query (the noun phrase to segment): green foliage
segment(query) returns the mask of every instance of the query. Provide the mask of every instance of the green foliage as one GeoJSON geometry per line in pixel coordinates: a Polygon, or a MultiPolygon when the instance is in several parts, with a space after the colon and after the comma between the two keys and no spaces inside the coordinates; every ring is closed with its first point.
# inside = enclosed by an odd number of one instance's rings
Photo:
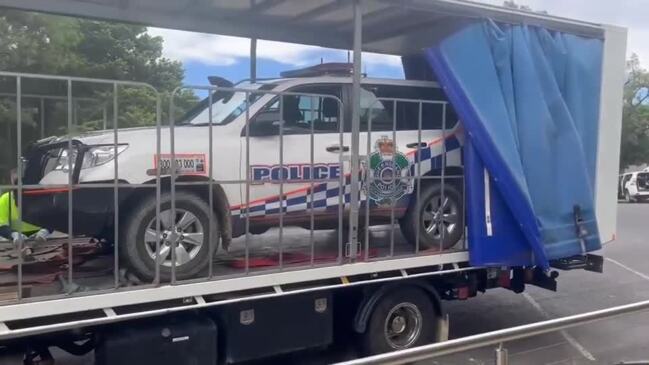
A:
{"type": "Polygon", "coordinates": [[[637,165],[649,162],[649,72],[645,69],[641,67],[638,57],[634,54],[627,63],[628,81],[624,90],[624,104],[621,148],[620,167],[622,171],[631,165],[637,165]]]}
{"type": "MultiPolygon", "coordinates": [[[[159,91],[162,101],[163,121],[167,121],[169,94],[177,87],[181,85],[184,74],[182,64],[162,57],[163,38],[150,36],[144,26],[104,22],[9,10],[0,10],[0,70],[9,71],[72,76],[142,82],[149,84],[159,91]]],[[[143,87],[120,87],[118,91],[119,115],[119,128],[155,125],[156,98],[154,93],[143,87]]],[[[112,115],[112,86],[93,83],[75,83],[73,85],[73,97],[91,99],[97,102],[80,102],[75,107],[77,130],[95,129],[103,124],[103,108],[104,102],[112,115]]],[[[48,133],[62,133],[67,125],[67,105],[65,99],[68,91],[64,81],[24,80],[23,93],[58,95],[63,99],[57,102],[49,101],[46,106],[48,133]]],[[[192,92],[184,92],[176,97],[179,114],[196,100],[192,92]]],[[[15,109],[0,102],[0,122],[15,121],[15,109]]],[[[15,93],[15,79],[5,78],[0,81],[0,92],[15,93]]],[[[24,112],[25,127],[36,125],[33,116],[24,112]]],[[[26,108],[37,107],[32,100],[26,98],[22,101],[26,108]]]]}
{"type": "MultiPolygon", "coordinates": [[[[184,74],[182,64],[162,57],[163,38],[148,35],[146,27],[137,25],[112,23],[3,9],[0,12],[0,70],[17,72],[142,82],[151,85],[159,92],[163,125],[168,121],[168,115],[170,95],[175,88],[181,85],[184,74]]],[[[113,114],[113,87],[109,84],[73,82],[72,87],[73,113],[68,113],[67,94],[67,85],[65,81],[22,78],[22,95],[30,94],[56,96],[58,100],[49,99],[44,102],[43,115],[45,122],[44,135],[61,135],[112,127],[113,114]],[[67,127],[69,114],[74,125],[69,133],[67,127]],[[104,115],[108,121],[105,125],[104,115]]],[[[0,174],[4,176],[7,169],[16,165],[16,79],[12,77],[0,77],[0,103],[0,174]]],[[[144,87],[118,86],[118,127],[123,128],[156,125],[156,94],[144,87]]],[[[22,102],[22,123],[23,147],[40,138],[41,102],[38,98],[23,97],[22,102]]],[[[177,114],[181,115],[198,101],[192,91],[182,91],[175,98],[177,114]]]]}

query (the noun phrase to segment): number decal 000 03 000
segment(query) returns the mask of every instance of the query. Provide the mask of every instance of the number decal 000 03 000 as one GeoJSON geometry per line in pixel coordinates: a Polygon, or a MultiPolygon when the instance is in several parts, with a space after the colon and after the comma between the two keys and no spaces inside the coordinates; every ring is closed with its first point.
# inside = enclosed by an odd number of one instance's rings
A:
{"type": "MultiPolygon", "coordinates": [[[[176,154],[175,157],[176,175],[207,175],[206,164],[206,159],[205,154],[176,154]]],[[[160,156],[155,158],[155,163],[160,165],[161,174],[169,174],[172,163],[172,154],[161,154],[160,156]]]]}

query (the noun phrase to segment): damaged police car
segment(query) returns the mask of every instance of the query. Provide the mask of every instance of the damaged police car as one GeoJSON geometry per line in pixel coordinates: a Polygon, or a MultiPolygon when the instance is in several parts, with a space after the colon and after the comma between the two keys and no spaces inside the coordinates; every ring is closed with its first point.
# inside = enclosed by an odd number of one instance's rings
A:
{"type": "MultiPolygon", "coordinates": [[[[175,274],[178,279],[191,278],[205,271],[210,260],[209,239],[227,249],[232,238],[247,233],[259,234],[279,223],[311,228],[311,211],[315,217],[314,229],[334,229],[348,212],[350,200],[351,92],[352,77],[349,72],[324,64],[316,67],[285,73],[278,79],[232,85],[218,79],[220,89],[201,102],[171,129],[165,126],[158,132],[155,127],[120,129],[116,148],[112,129],[72,138],[73,149],[68,151],[68,139],[54,138],[36,143],[25,155],[24,184],[40,184],[39,189],[25,189],[23,215],[26,221],[64,232],[68,232],[68,177],[73,179],[72,231],[76,235],[86,235],[117,243],[120,257],[141,279],[152,280],[158,260],[161,278],[166,281],[171,275],[172,255],[176,262],[175,274]],[[170,179],[173,163],[176,167],[175,211],[172,215],[170,179]],[[156,175],[159,170],[161,174],[161,192],[159,208],[156,200],[156,175]],[[114,237],[115,216],[119,216],[118,237],[114,237]],[[113,184],[116,179],[119,183],[116,206],[113,184]],[[156,147],[159,132],[161,149],[158,155],[156,147]],[[209,145],[210,121],[213,138],[209,145]],[[170,140],[174,139],[173,159],[170,140]],[[156,217],[159,209],[160,230],[156,217]]],[[[463,138],[457,118],[438,85],[430,82],[363,78],[361,96],[360,153],[362,160],[360,223],[366,223],[365,213],[369,212],[369,225],[389,224],[397,220],[405,238],[422,249],[450,248],[460,240],[464,232],[463,185],[461,179],[446,179],[443,185],[438,176],[462,175],[461,149],[463,138]],[[417,183],[413,176],[427,176],[417,183]]]]}

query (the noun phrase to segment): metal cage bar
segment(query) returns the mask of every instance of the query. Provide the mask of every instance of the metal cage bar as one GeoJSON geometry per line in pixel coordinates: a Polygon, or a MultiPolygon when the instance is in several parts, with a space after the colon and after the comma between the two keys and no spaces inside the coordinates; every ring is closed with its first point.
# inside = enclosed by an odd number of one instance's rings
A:
{"type": "MultiPolygon", "coordinates": [[[[227,88],[211,86],[184,86],[174,91],[170,102],[169,140],[171,152],[172,166],[177,165],[175,139],[174,97],[183,89],[190,88],[209,91],[209,114],[210,118],[208,139],[210,151],[208,181],[177,181],[179,176],[175,168],[162,172],[160,163],[156,163],[156,184],[148,184],[126,183],[119,181],[118,162],[116,164],[112,183],[79,183],[73,179],[66,184],[59,186],[69,191],[89,189],[95,187],[113,188],[113,198],[115,206],[119,205],[119,192],[121,188],[132,187],[151,189],[155,189],[156,195],[156,244],[155,277],[152,284],[154,288],[161,284],[161,266],[164,260],[161,260],[161,221],[162,177],[172,175],[170,187],[174,192],[170,204],[175,205],[176,198],[175,192],[182,187],[207,187],[212,195],[217,184],[245,184],[246,188],[245,199],[241,212],[246,222],[246,246],[250,233],[250,204],[251,200],[250,187],[253,183],[250,166],[251,162],[250,148],[246,148],[245,166],[246,172],[244,177],[229,180],[219,179],[213,172],[214,165],[213,152],[213,124],[211,107],[214,101],[212,93],[218,91],[244,92],[246,96],[246,101],[251,103],[245,109],[245,130],[246,145],[250,146],[250,132],[251,120],[257,111],[251,109],[253,102],[251,100],[266,95],[282,98],[286,96],[305,96],[310,102],[309,110],[315,109],[317,102],[321,102],[326,99],[333,99],[337,104],[339,112],[339,127],[337,132],[340,146],[338,153],[338,162],[342,169],[342,173],[336,178],[321,178],[314,176],[299,182],[310,188],[311,203],[315,198],[314,184],[338,182],[338,255],[335,263],[319,263],[316,254],[316,241],[313,237],[313,228],[309,234],[309,256],[307,265],[287,265],[288,261],[283,257],[281,264],[276,270],[254,270],[255,277],[272,276],[285,272],[293,274],[310,268],[316,270],[333,266],[344,267],[360,258],[364,261],[370,261],[370,249],[369,231],[362,232],[366,237],[364,258],[352,255],[355,250],[358,255],[358,246],[352,244],[351,228],[343,218],[349,210],[353,209],[354,186],[356,186],[357,204],[362,202],[359,189],[362,182],[359,169],[345,173],[343,166],[349,161],[345,152],[346,143],[344,119],[340,119],[345,115],[345,108],[340,98],[327,94],[269,90],[252,90],[245,88],[227,88]],[[346,186],[353,180],[355,175],[357,179],[357,185],[346,186]],[[350,236],[343,236],[343,231],[348,230],[350,236]],[[343,248],[349,243],[348,252],[343,248]],[[351,254],[346,259],[345,253],[351,254]]],[[[211,267],[206,278],[201,278],[181,280],[176,276],[171,280],[171,284],[176,286],[181,284],[192,285],[224,282],[233,277],[239,277],[239,273],[216,274],[211,267]]],[[[119,127],[118,119],[119,105],[117,88],[123,86],[143,86],[126,83],[113,82],[111,85],[115,91],[113,97],[113,141],[109,145],[114,148],[121,145],[118,135],[119,127]]],[[[161,130],[161,106],[159,96],[156,105],[156,155],[160,157],[163,144],[161,130]]],[[[318,133],[312,123],[309,130],[309,142],[310,146],[309,157],[309,165],[312,170],[316,162],[314,151],[316,143],[316,137],[318,133]]],[[[394,231],[395,227],[391,227],[390,255],[382,259],[403,259],[408,260],[417,258],[412,256],[396,254],[395,249],[394,231]]],[[[245,266],[243,276],[249,276],[253,273],[251,269],[250,260],[253,247],[245,247],[245,266]]],[[[288,213],[286,201],[286,191],[282,191],[280,197],[279,218],[288,213]]],[[[311,210],[309,214],[309,225],[314,228],[317,217],[314,204],[311,204],[311,210]]],[[[423,103],[419,100],[393,98],[389,101],[395,105],[406,102],[413,103],[423,103]]],[[[282,174],[276,183],[281,185],[296,182],[290,180],[281,169],[282,174]]],[[[368,123],[368,152],[371,147],[372,121],[370,116],[368,123]]],[[[397,138],[395,126],[398,122],[393,110],[392,123],[392,132],[393,140],[397,138]]],[[[128,288],[127,292],[135,292],[149,288],[149,284],[128,288]]],[[[366,200],[366,227],[369,227],[371,214],[369,204],[366,200]]],[[[420,184],[422,180],[435,178],[427,176],[408,176],[407,179],[414,179],[420,184]]],[[[120,284],[114,277],[113,291],[120,292],[126,289],[121,287],[115,291],[120,284]]],[[[177,258],[173,257],[171,270],[175,271],[179,267],[177,258]]],[[[84,296],[91,293],[67,293],[71,297],[84,296]]],[[[114,272],[119,273],[120,262],[114,261],[114,272]]],[[[37,183],[23,186],[37,189],[43,187],[37,183]]],[[[30,301],[48,298],[57,298],[55,296],[29,298],[30,301]]],[[[119,223],[121,213],[116,211],[113,218],[119,223]]],[[[390,211],[391,218],[395,216],[395,209],[391,206],[390,211]]],[[[287,161],[283,158],[279,165],[285,167],[287,161]]],[[[211,235],[213,221],[209,225],[208,235],[211,235]]],[[[119,236],[120,227],[115,227],[115,235],[119,236]]],[[[217,242],[210,238],[208,243],[213,246],[217,242]]],[[[283,140],[281,152],[288,145],[283,140]]],[[[285,239],[280,239],[280,246],[285,246],[285,239]]],[[[213,209],[213,195],[209,199],[213,209]]],[[[284,256],[286,247],[282,247],[282,255],[284,256]]],[[[393,183],[397,181],[397,177],[393,175],[393,183]]],[[[371,175],[364,178],[371,181],[371,175]]],[[[453,261],[456,256],[448,256],[453,261]]],[[[103,293],[101,289],[93,293],[103,293]]],[[[10,191],[16,187],[9,186],[10,191]]],[[[175,247],[170,253],[175,253],[175,247]]],[[[359,134],[361,126],[358,124],[359,134]]],[[[392,267],[386,263],[385,267],[392,267]]],[[[116,246],[114,251],[119,251],[116,246]]],[[[215,265],[210,261],[210,266],[215,265]]],[[[352,161],[354,152],[352,149],[352,161]]],[[[440,104],[441,102],[430,102],[440,104]]]]}

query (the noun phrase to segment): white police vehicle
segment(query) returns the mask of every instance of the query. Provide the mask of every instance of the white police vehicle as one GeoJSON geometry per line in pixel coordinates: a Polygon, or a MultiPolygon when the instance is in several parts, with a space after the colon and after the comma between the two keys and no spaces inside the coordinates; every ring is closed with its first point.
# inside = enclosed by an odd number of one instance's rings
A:
{"type": "MultiPolygon", "coordinates": [[[[155,272],[156,242],[156,190],[140,184],[155,186],[157,163],[162,171],[161,222],[161,276],[168,279],[171,265],[170,242],[176,239],[176,277],[180,279],[192,277],[204,271],[209,261],[208,236],[220,238],[221,246],[227,249],[232,238],[245,234],[247,217],[251,233],[261,233],[279,223],[281,199],[284,203],[283,224],[310,227],[310,208],[315,214],[315,229],[332,229],[338,227],[340,194],[344,203],[343,212],[348,212],[350,197],[349,157],[350,153],[351,79],[349,71],[340,74],[340,67],[325,65],[285,74],[283,78],[253,83],[241,82],[234,88],[214,92],[212,109],[213,153],[209,154],[208,98],[190,112],[173,128],[178,182],[205,182],[210,177],[209,166],[213,164],[213,212],[210,208],[207,185],[180,184],[176,186],[176,214],[172,217],[169,177],[171,163],[170,128],[161,128],[162,154],[156,155],[156,127],[119,129],[119,146],[115,150],[113,130],[91,133],[74,138],[74,150],[69,153],[67,139],[49,139],[36,144],[25,155],[26,165],[24,182],[58,187],[25,191],[23,214],[28,222],[67,232],[67,189],[60,187],[68,184],[68,158],[73,158],[73,178],[77,184],[113,183],[116,155],[118,160],[120,236],[118,242],[120,257],[142,278],[151,279],[155,272]],[[280,111],[284,115],[280,141],[280,111]],[[242,181],[249,177],[253,181],[247,186],[242,181]],[[214,224],[209,236],[210,216],[214,224]]],[[[398,220],[404,236],[413,244],[418,236],[421,248],[453,247],[465,230],[461,179],[446,179],[442,203],[441,179],[424,179],[418,194],[412,177],[420,166],[422,175],[439,176],[442,171],[442,153],[446,150],[446,175],[462,175],[461,149],[463,138],[453,108],[441,106],[446,97],[437,84],[432,82],[367,79],[362,79],[360,155],[365,156],[360,223],[364,222],[365,204],[370,201],[370,225],[390,223],[392,217],[398,220]],[[420,106],[405,99],[427,101],[420,106]],[[422,124],[419,133],[419,112],[422,124]]],[[[114,228],[114,190],[109,186],[74,189],[74,233],[113,240],[114,228]]],[[[231,86],[221,79],[220,86],[231,86]]]]}
{"type": "Polygon", "coordinates": [[[624,199],[627,202],[636,202],[649,200],[649,171],[645,170],[636,172],[631,172],[619,175],[618,184],[618,198],[624,199]]]}

